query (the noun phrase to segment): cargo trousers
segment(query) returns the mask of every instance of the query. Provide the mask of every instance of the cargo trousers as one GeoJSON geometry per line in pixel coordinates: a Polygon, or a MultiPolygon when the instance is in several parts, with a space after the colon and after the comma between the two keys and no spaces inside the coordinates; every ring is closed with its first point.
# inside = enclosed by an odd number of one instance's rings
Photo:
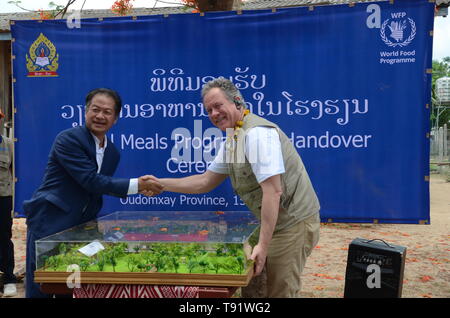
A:
{"type": "Polygon", "coordinates": [[[274,233],[268,249],[268,254],[266,262],[267,288],[267,297],[274,298],[295,298],[299,297],[301,286],[301,275],[305,266],[307,259],[318,242],[320,234],[320,217],[318,212],[312,216],[284,230],[274,233]]]}

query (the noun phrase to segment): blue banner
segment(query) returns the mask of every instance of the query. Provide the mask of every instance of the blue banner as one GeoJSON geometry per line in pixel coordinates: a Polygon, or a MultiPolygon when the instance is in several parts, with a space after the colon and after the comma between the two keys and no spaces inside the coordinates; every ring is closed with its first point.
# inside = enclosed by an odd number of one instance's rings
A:
{"type": "MultiPolygon", "coordinates": [[[[161,177],[181,177],[204,172],[217,151],[222,137],[209,121],[201,101],[200,91],[203,84],[214,77],[223,76],[232,80],[240,88],[250,111],[278,124],[289,137],[303,159],[321,203],[322,221],[347,222],[429,223],[429,113],[432,49],[434,4],[424,0],[339,5],[232,12],[221,12],[94,19],[84,19],[76,26],[68,20],[16,21],[11,26],[13,38],[13,54],[16,154],[16,171],[15,206],[18,215],[22,215],[22,202],[30,197],[41,181],[54,137],[62,130],[84,124],[84,95],[93,88],[106,87],[118,90],[124,103],[120,118],[108,135],[121,152],[121,161],[115,177],[130,177],[151,174],[161,177]]],[[[120,210],[247,210],[227,181],[213,192],[200,195],[165,193],[153,198],[137,195],[122,199],[106,196],[102,214],[120,210]]]]}

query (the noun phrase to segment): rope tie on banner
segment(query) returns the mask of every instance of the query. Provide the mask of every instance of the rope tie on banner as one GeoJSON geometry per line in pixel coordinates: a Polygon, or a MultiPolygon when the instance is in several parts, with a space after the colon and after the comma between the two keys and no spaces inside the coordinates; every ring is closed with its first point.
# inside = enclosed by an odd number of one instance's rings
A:
{"type": "Polygon", "coordinates": [[[388,244],[388,243],[381,239],[374,239],[370,240],[364,241],[364,243],[370,243],[374,241],[380,241],[382,242],[390,248],[394,248],[394,247],[388,244]]]}

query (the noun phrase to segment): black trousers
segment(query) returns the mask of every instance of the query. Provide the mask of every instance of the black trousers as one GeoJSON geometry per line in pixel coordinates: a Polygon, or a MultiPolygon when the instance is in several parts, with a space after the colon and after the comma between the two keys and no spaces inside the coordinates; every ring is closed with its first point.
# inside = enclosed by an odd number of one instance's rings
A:
{"type": "Polygon", "coordinates": [[[15,263],[14,258],[14,246],[12,240],[12,229],[13,219],[11,218],[12,202],[12,196],[0,196],[0,269],[3,273],[3,284],[16,283],[17,281],[14,272],[15,263]]]}

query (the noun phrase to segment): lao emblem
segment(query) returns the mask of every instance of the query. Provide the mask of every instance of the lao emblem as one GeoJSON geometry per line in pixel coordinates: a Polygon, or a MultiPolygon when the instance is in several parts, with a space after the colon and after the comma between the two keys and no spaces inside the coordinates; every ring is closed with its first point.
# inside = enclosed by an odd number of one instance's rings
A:
{"type": "Polygon", "coordinates": [[[58,76],[57,72],[56,72],[59,66],[58,62],[59,56],[56,51],[56,49],[52,42],[45,36],[41,33],[37,39],[32,44],[29,49],[29,54],[26,54],[27,67],[28,71],[28,77],[54,77],[58,76]]]}

